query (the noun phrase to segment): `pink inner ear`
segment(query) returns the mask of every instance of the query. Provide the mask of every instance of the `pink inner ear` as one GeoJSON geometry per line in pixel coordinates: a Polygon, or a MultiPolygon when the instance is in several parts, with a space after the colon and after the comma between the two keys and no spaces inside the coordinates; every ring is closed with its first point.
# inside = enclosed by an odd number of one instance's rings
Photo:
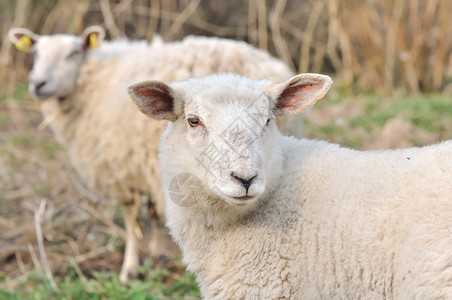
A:
{"type": "Polygon", "coordinates": [[[316,82],[300,83],[300,80],[292,82],[287,88],[286,87],[278,98],[278,102],[276,106],[277,109],[295,110],[304,104],[304,95],[317,90],[321,87],[321,83],[316,82]]]}
{"type": "Polygon", "coordinates": [[[157,86],[159,87],[153,86],[151,87],[147,86],[143,86],[135,89],[135,94],[140,98],[145,100],[144,107],[148,109],[152,114],[161,114],[167,112],[171,112],[173,109],[173,99],[169,92],[168,88],[165,86],[157,86]]]}
{"type": "Polygon", "coordinates": [[[150,103],[150,107],[154,110],[159,111],[168,111],[172,109],[172,103],[167,100],[155,100],[150,103]]]}

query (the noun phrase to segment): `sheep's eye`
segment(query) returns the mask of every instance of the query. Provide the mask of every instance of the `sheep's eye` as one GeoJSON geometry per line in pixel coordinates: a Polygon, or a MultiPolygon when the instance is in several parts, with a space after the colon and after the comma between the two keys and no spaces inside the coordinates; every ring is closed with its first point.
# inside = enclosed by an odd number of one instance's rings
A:
{"type": "Polygon", "coordinates": [[[69,59],[77,55],[82,51],[78,49],[76,49],[74,50],[69,53],[70,54],[65,57],[68,59],[69,59]]]}
{"type": "Polygon", "coordinates": [[[202,123],[198,117],[191,117],[187,120],[189,124],[192,127],[196,127],[202,124],[202,123]]]}
{"type": "Polygon", "coordinates": [[[265,126],[266,124],[266,126],[270,124],[271,119],[269,119],[271,118],[267,119],[265,126]]]}

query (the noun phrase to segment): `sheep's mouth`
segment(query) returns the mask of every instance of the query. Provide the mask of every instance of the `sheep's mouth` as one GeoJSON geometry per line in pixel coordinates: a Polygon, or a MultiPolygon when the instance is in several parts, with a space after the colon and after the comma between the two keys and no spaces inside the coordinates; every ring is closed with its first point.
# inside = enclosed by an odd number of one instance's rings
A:
{"type": "Polygon", "coordinates": [[[254,196],[243,196],[239,197],[231,197],[236,200],[243,201],[249,200],[254,198],[254,196]]]}
{"type": "Polygon", "coordinates": [[[56,94],[54,93],[38,93],[34,92],[33,91],[32,96],[35,100],[43,101],[48,99],[54,96],[56,94]]]}

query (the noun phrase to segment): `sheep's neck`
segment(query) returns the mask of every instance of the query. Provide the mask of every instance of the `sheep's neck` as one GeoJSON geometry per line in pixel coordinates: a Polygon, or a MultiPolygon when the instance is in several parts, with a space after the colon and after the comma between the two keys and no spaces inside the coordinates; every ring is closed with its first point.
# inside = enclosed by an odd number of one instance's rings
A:
{"type": "Polygon", "coordinates": [[[42,106],[42,110],[44,117],[44,123],[48,123],[61,143],[65,145],[69,144],[75,137],[75,131],[81,119],[83,105],[71,96],[68,97],[45,100],[42,106]]]}

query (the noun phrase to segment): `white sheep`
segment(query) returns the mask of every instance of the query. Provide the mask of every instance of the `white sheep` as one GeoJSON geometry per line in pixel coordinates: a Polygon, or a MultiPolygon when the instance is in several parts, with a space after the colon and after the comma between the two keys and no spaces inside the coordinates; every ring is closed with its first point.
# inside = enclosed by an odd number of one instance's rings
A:
{"type": "MultiPolygon", "coordinates": [[[[9,30],[9,37],[18,49],[34,53],[35,57],[33,69],[30,74],[29,92],[34,98],[43,100],[42,109],[47,121],[60,141],[68,149],[73,165],[84,181],[107,197],[118,201],[124,210],[125,225],[127,234],[125,256],[120,277],[125,282],[129,274],[138,263],[138,246],[141,233],[136,221],[140,195],[146,195],[154,206],[157,216],[163,215],[163,203],[159,173],[157,166],[157,153],[159,137],[166,124],[149,120],[136,109],[127,96],[127,83],[150,78],[170,82],[222,71],[238,72],[256,78],[268,77],[274,80],[284,80],[291,77],[292,73],[286,65],[263,51],[253,48],[245,43],[218,38],[188,37],[181,42],[163,43],[159,38],[149,44],[145,41],[130,42],[124,39],[101,43],[105,35],[102,28],[95,26],[86,29],[81,37],[67,34],[40,36],[20,27],[9,30]]],[[[281,125],[297,137],[301,134],[301,118],[291,118],[281,125]]],[[[163,250],[156,249],[153,256],[158,256],[163,250]]]]}
{"type": "Polygon", "coordinates": [[[210,299],[452,299],[452,141],[420,148],[378,151],[357,151],[326,142],[281,136],[274,124],[274,117],[300,112],[322,98],[333,82],[329,77],[315,74],[300,74],[278,85],[267,81],[257,81],[231,74],[219,74],[167,85],[157,81],[142,82],[129,87],[129,93],[142,112],[153,118],[171,120],[161,139],[159,161],[162,175],[167,223],[172,236],[182,249],[184,262],[196,275],[203,297],[210,299]]]}

